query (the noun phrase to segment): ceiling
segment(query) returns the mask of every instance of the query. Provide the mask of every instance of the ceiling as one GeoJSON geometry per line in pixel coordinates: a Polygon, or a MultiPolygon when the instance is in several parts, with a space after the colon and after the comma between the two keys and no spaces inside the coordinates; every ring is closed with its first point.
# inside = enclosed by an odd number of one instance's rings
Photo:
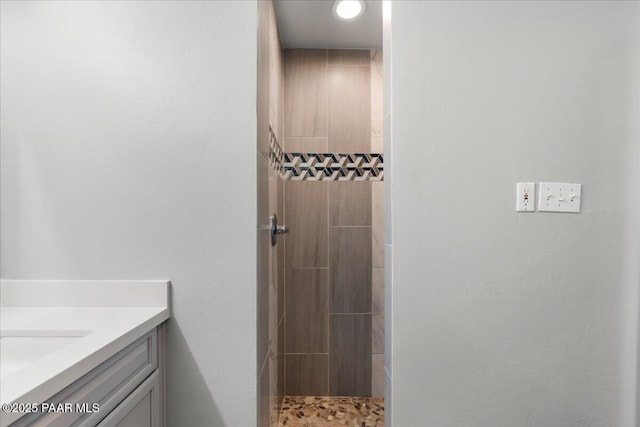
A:
{"type": "Polygon", "coordinates": [[[340,21],[333,16],[331,9],[334,0],[274,0],[279,30],[284,48],[324,48],[365,49],[382,47],[382,0],[366,0],[366,9],[363,15],[353,21],[340,21]]]}

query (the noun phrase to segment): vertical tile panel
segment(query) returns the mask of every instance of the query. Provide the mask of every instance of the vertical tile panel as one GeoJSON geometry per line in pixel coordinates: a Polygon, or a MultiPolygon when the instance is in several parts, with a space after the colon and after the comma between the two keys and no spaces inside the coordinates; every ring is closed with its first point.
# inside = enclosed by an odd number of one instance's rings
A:
{"type": "Polygon", "coordinates": [[[385,402],[385,427],[393,427],[393,381],[391,376],[385,371],[385,402]]]}
{"type": "Polygon", "coordinates": [[[287,395],[301,396],[320,396],[328,394],[328,378],[327,374],[328,366],[328,354],[286,354],[285,372],[286,382],[285,391],[287,395]]]}
{"type": "Polygon", "coordinates": [[[279,124],[280,122],[280,113],[279,109],[281,93],[281,76],[282,72],[281,55],[281,48],[276,20],[275,12],[272,1],[270,1],[269,14],[269,114],[269,123],[273,130],[279,142],[282,136],[279,124]]]}
{"type": "MultiPolygon", "coordinates": [[[[374,397],[384,397],[385,392],[384,347],[384,246],[385,239],[384,234],[384,182],[373,182],[372,187],[372,263],[373,267],[372,276],[372,354],[372,393],[374,397]]],[[[383,61],[381,49],[373,49],[371,53],[371,151],[380,153],[384,152],[383,113],[383,61]]]]}
{"type": "Polygon", "coordinates": [[[277,389],[278,383],[277,385],[278,374],[277,370],[278,368],[277,357],[276,352],[269,354],[265,368],[269,370],[269,426],[276,426],[278,418],[278,412],[277,389]]]}
{"type": "Polygon", "coordinates": [[[268,181],[268,211],[265,219],[259,218],[260,222],[266,224],[264,225],[269,225],[269,218],[271,214],[277,212],[277,201],[278,203],[277,194],[277,189],[278,185],[277,181],[278,177],[278,173],[276,171],[272,166],[268,164],[268,157],[265,157],[267,164],[268,173],[267,177],[268,181]]]}
{"type": "MultiPolygon", "coordinates": [[[[372,243],[371,259],[373,267],[371,282],[372,290],[371,312],[372,316],[371,322],[372,334],[372,357],[371,392],[374,397],[385,397],[385,384],[386,374],[384,368],[384,354],[375,354],[384,352],[384,182],[373,182],[372,187],[371,219],[372,243]]],[[[371,54],[371,153],[384,153],[383,108],[383,76],[382,49],[372,49],[371,54]]]]}
{"type": "Polygon", "coordinates": [[[313,152],[320,153],[324,153],[328,152],[328,137],[288,137],[284,139],[285,145],[283,149],[287,152],[291,152],[308,153],[313,152]]]}
{"type": "MultiPolygon", "coordinates": [[[[269,333],[269,352],[274,356],[277,351],[277,328],[279,319],[278,314],[278,269],[277,246],[272,246],[269,241],[268,245],[269,251],[269,286],[268,299],[269,305],[268,309],[269,333]]],[[[268,167],[269,171],[268,177],[269,179],[269,215],[277,211],[278,193],[277,195],[278,177],[273,167],[268,167]]],[[[274,385],[277,377],[274,372],[272,376],[271,381],[274,385]]]]}
{"type": "Polygon", "coordinates": [[[258,277],[257,284],[258,288],[257,295],[258,300],[257,303],[258,310],[257,319],[257,341],[257,358],[258,370],[260,370],[265,357],[268,351],[269,341],[269,265],[270,238],[269,229],[259,229],[257,238],[258,256],[258,277]]]}
{"type": "Polygon", "coordinates": [[[393,349],[391,345],[392,341],[393,325],[393,264],[392,266],[393,258],[393,247],[390,245],[385,245],[385,266],[384,270],[385,278],[385,348],[385,367],[390,376],[393,376],[392,367],[392,351],[393,349]]]}
{"type": "Polygon", "coordinates": [[[329,91],[329,152],[354,152],[365,153],[370,151],[371,125],[370,84],[370,67],[366,66],[355,67],[351,66],[328,66],[329,91]]]}
{"type": "Polygon", "coordinates": [[[269,192],[269,179],[270,167],[267,158],[258,152],[257,155],[257,199],[257,225],[260,227],[267,227],[269,223],[269,211],[270,207],[269,192]]]}
{"type": "MultiPolygon", "coordinates": [[[[389,149],[385,148],[384,159],[384,179],[383,184],[384,213],[385,235],[384,233],[385,243],[392,244],[392,230],[391,228],[393,211],[392,210],[391,196],[392,176],[392,153],[389,149]]],[[[391,147],[391,135],[390,126],[391,122],[390,118],[386,118],[384,121],[383,133],[384,132],[385,147],[391,147]]]]}
{"type": "Polygon", "coordinates": [[[371,314],[330,314],[330,321],[329,383],[331,395],[340,396],[371,396],[371,371],[372,367],[371,346],[371,314]]]}
{"type": "Polygon", "coordinates": [[[287,310],[285,334],[287,338],[286,353],[327,353],[328,307],[328,271],[324,269],[288,269],[287,274],[286,301],[288,305],[287,310]]]}
{"type": "Polygon", "coordinates": [[[281,43],[280,48],[280,54],[278,58],[279,62],[278,64],[279,74],[279,96],[278,113],[279,121],[278,125],[279,127],[279,131],[280,141],[284,141],[285,134],[284,129],[284,116],[284,96],[285,98],[284,86],[285,82],[284,77],[284,49],[281,43]]]}
{"type": "Polygon", "coordinates": [[[373,49],[371,52],[371,121],[372,151],[375,152],[382,152],[382,141],[383,133],[382,129],[383,123],[383,76],[382,53],[382,49],[373,49]],[[380,139],[374,148],[373,144],[373,140],[374,136],[380,138],[380,139]]]}
{"type": "Polygon", "coordinates": [[[277,341],[278,313],[278,305],[277,270],[277,265],[276,248],[272,246],[269,240],[270,260],[270,276],[268,296],[268,311],[269,333],[269,339],[268,352],[273,355],[275,355],[277,351],[277,341]]]}
{"type": "Polygon", "coordinates": [[[377,354],[384,354],[384,314],[377,314],[372,316],[372,353],[377,354]]]}
{"type": "Polygon", "coordinates": [[[383,76],[382,49],[373,49],[371,52],[371,152],[380,153],[384,151],[383,144],[383,76]]]}
{"type": "Polygon", "coordinates": [[[270,6],[268,2],[258,3],[258,52],[257,65],[258,69],[257,96],[257,148],[259,152],[266,156],[268,153],[268,146],[269,142],[268,137],[269,105],[269,8],[270,6]]]}
{"type": "Polygon", "coordinates": [[[328,51],[328,65],[369,65],[370,61],[370,50],[339,49],[332,49],[328,51]]]}
{"type": "MultiPolygon", "coordinates": [[[[271,416],[271,426],[276,426],[278,421],[284,395],[284,323],[283,319],[284,311],[284,239],[279,239],[277,246],[271,250],[276,259],[273,265],[275,276],[275,306],[273,316],[275,320],[276,345],[273,357],[274,372],[272,382],[276,385],[271,392],[272,401],[271,416]]],[[[283,73],[282,52],[273,1],[270,1],[270,108],[270,124],[277,140],[282,147],[283,136],[282,131],[282,93],[283,73]]],[[[284,219],[284,180],[275,172],[274,177],[275,194],[272,196],[275,203],[274,211],[280,218],[284,219]]]]}
{"type": "Polygon", "coordinates": [[[287,49],[284,56],[285,92],[284,109],[286,119],[284,123],[285,129],[285,136],[327,136],[327,90],[326,67],[326,50],[287,49]]]}
{"type": "Polygon", "coordinates": [[[372,263],[373,267],[384,267],[384,186],[384,182],[371,182],[372,190],[371,216],[372,218],[372,263]]]}
{"type": "Polygon", "coordinates": [[[333,313],[370,313],[371,307],[371,227],[330,227],[330,298],[329,311],[333,313]]]}
{"type": "MultiPolygon", "coordinates": [[[[280,322],[284,314],[285,308],[285,300],[284,296],[285,288],[285,238],[279,238],[276,246],[277,266],[278,310],[278,322],[280,322]]],[[[278,218],[286,225],[286,220],[284,210],[284,179],[278,176],[277,181],[278,185],[277,194],[277,212],[278,218]]]]}
{"type": "Polygon", "coordinates": [[[327,218],[328,212],[327,182],[318,182],[302,181],[298,182],[288,181],[285,185],[285,210],[286,224],[289,228],[290,233],[286,235],[285,244],[285,260],[287,267],[328,267],[328,246],[327,218]]]}
{"type": "Polygon", "coordinates": [[[372,306],[371,310],[372,314],[384,314],[384,284],[384,268],[375,268],[375,266],[372,270],[372,306]]]}
{"type": "Polygon", "coordinates": [[[372,397],[384,398],[385,392],[385,380],[386,376],[384,368],[384,354],[372,354],[372,397]]]}
{"type": "MultiPolygon", "coordinates": [[[[285,394],[285,383],[284,385],[285,377],[285,331],[284,329],[285,321],[283,318],[279,325],[278,330],[278,342],[277,365],[277,373],[278,377],[277,382],[278,383],[277,390],[277,400],[280,405],[285,394]]],[[[281,410],[280,406],[279,404],[278,412],[281,410]]]]}
{"type": "Polygon", "coordinates": [[[334,182],[329,184],[329,226],[371,226],[372,216],[371,202],[372,198],[371,189],[371,182],[334,182]]]}
{"type": "Polygon", "coordinates": [[[265,365],[261,372],[258,370],[259,374],[258,385],[258,427],[270,427],[270,407],[269,384],[269,371],[268,366],[265,365]]]}
{"type": "Polygon", "coordinates": [[[382,136],[372,136],[371,139],[371,152],[374,153],[383,153],[384,149],[383,150],[384,145],[383,138],[382,136]]]}

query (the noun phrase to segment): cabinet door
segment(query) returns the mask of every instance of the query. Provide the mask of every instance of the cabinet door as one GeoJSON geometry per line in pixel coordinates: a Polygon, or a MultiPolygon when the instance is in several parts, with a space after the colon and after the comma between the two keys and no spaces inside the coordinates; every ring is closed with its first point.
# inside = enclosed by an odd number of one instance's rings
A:
{"type": "Polygon", "coordinates": [[[57,427],[71,426],[88,427],[94,426],[118,405],[158,368],[158,333],[155,328],[101,364],[46,401],[55,404],[66,403],[74,405],[85,404],[89,406],[98,403],[101,409],[97,412],[80,412],[76,411],[43,413],[38,412],[26,415],[17,420],[11,427],[34,427],[38,426],[57,427]]]}
{"type": "Polygon", "coordinates": [[[98,427],[164,427],[163,412],[161,406],[161,392],[159,371],[156,371],[146,380],[129,396],[108,415],[102,422],[98,424],[98,427]]]}

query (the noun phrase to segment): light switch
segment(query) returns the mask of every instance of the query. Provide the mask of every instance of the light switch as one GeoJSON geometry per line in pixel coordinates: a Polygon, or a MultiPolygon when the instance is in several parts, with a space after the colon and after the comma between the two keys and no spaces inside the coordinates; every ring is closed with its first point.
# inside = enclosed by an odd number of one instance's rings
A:
{"type": "Polygon", "coordinates": [[[538,210],[542,212],[561,212],[576,213],[580,212],[581,204],[581,184],[573,183],[559,183],[541,182],[539,185],[539,195],[538,210]]]}
{"type": "Polygon", "coordinates": [[[517,183],[517,193],[516,210],[520,212],[533,212],[535,209],[535,183],[517,183]]]}

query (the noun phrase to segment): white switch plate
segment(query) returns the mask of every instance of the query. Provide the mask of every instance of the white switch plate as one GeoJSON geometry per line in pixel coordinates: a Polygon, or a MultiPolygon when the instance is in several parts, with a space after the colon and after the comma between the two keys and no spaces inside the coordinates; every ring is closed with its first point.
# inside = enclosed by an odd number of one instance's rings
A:
{"type": "Polygon", "coordinates": [[[517,183],[517,191],[516,195],[517,199],[516,204],[516,211],[521,212],[531,212],[535,211],[535,183],[531,182],[529,183],[517,183]]]}
{"type": "Polygon", "coordinates": [[[561,183],[539,182],[539,195],[538,210],[542,212],[563,212],[576,213],[580,212],[581,206],[581,184],[575,183],[561,183]]]}

